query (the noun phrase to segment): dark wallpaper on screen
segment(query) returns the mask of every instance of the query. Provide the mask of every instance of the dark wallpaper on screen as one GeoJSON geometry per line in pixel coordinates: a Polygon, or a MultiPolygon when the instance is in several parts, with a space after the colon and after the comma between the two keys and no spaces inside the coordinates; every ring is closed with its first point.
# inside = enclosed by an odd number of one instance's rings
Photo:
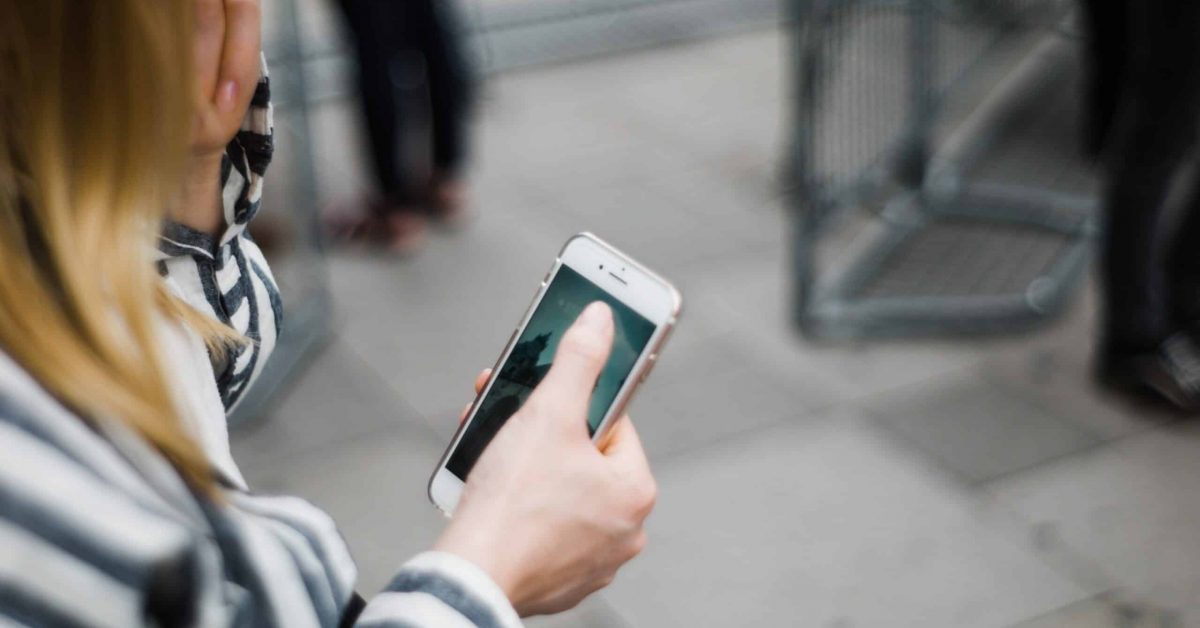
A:
{"type": "Polygon", "coordinates": [[[447,465],[448,470],[464,480],[480,454],[508,418],[513,415],[548,371],[562,335],[587,305],[594,301],[605,301],[613,311],[615,330],[612,353],[593,390],[588,416],[589,432],[594,433],[654,331],[655,325],[567,266],[561,266],[512,351],[447,465]]]}

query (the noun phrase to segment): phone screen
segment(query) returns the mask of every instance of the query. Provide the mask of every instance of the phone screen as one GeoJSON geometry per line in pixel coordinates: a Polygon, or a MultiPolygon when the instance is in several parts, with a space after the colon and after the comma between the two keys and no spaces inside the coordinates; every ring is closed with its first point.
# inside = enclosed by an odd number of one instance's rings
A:
{"type": "Polygon", "coordinates": [[[589,434],[594,434],[654,332],[656,325],[568,266],[562,265],[554,276],[543,297],[517,341],[446,466],[455,476],[464,481],[481,453],[502,426],[521,406],[549,369],[561,337],[589,303],[602,300],[611,307],[614,321],[614,341],[609,359],[598,379],[591,397],[588,415],[589,434]]]}

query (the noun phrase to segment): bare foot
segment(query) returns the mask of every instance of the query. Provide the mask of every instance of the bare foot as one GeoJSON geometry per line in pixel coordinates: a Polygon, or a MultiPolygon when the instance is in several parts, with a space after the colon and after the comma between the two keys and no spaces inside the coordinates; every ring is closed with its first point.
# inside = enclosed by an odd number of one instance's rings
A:
{"type": "Polygon", "coordinates": [[[390,212],[385,218],[388,230],[388,240],[385,247],[393,253],[404,256],[414,255],[423,247],[426,241],[426,218],[417,212],[410,210],[390,212]]]}
{"type": "Polygon", "coordinates": [[[433,220],[443,226],[457,228],[466,224],[470,217],[470,213],[467,209],[469,198],[467,187],[459,178],[441,175],[435,175],[430,183],[428,191],[428,202],[429,213],[433,220]]]}
{"type": "Polygon", "coordinates": [[[323,222],[327,234],[334,242],[379,248],[401,255],[410,255],[415,253],[424,245],[426,220],[415,208],[375,200],[352,206],[343,206],[327,212],[323,222]]]}

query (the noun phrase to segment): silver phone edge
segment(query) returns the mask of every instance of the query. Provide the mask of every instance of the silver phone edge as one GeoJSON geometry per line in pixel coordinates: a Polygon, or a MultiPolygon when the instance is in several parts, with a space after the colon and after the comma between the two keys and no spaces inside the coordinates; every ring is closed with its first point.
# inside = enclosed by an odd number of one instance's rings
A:
{"type": "MultiPolygon", "coordinates": [[[[653,346],[643,349],[642,356],[659,354],[671,335],[682,312],[683,295],[673,284],[618,249],[590,232],[584,231],[574,235],[567,240],[559,251],[527,308],[491,369],[491,373],[481,393],[477,394],[437,463],[427,483],[427,498],[446,517],[453,516],[433,497],[433,486],[437,477],[445,466],[465,430],[471,422],[479,404],[489,391],[504,361],[508,357],[518,338],[520,332],[528,323],[548,288],[550,279],[562,264],[562,255],[574,240],[581,238],[588,239],[656,281],[667,289],[672,299],[671,312],[659,331],[653,346]]],[[[592,439],[598,446],[602,446],[616,420],[622,416],[637,391],[656,362],[644,360],[639,355],[639,365],[628,379],[634,382],[619,393],[592,439]]]]}

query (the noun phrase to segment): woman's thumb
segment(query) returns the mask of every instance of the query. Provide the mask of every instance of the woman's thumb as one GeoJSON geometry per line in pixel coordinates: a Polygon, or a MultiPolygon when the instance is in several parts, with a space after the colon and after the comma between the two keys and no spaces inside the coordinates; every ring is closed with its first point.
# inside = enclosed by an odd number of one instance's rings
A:
{"type": "Polygon", "coordinates": [[[605,303],[597,301],[588,305],[575,322],[564,334],[559,343],[550,369],[530,398],[533,407],[545,410],[548,415],[562,415],[586,421],[586,413],[591,394],[596,382],[608,359],[613,341],[614,327],[611,309],[605,303]]]}

